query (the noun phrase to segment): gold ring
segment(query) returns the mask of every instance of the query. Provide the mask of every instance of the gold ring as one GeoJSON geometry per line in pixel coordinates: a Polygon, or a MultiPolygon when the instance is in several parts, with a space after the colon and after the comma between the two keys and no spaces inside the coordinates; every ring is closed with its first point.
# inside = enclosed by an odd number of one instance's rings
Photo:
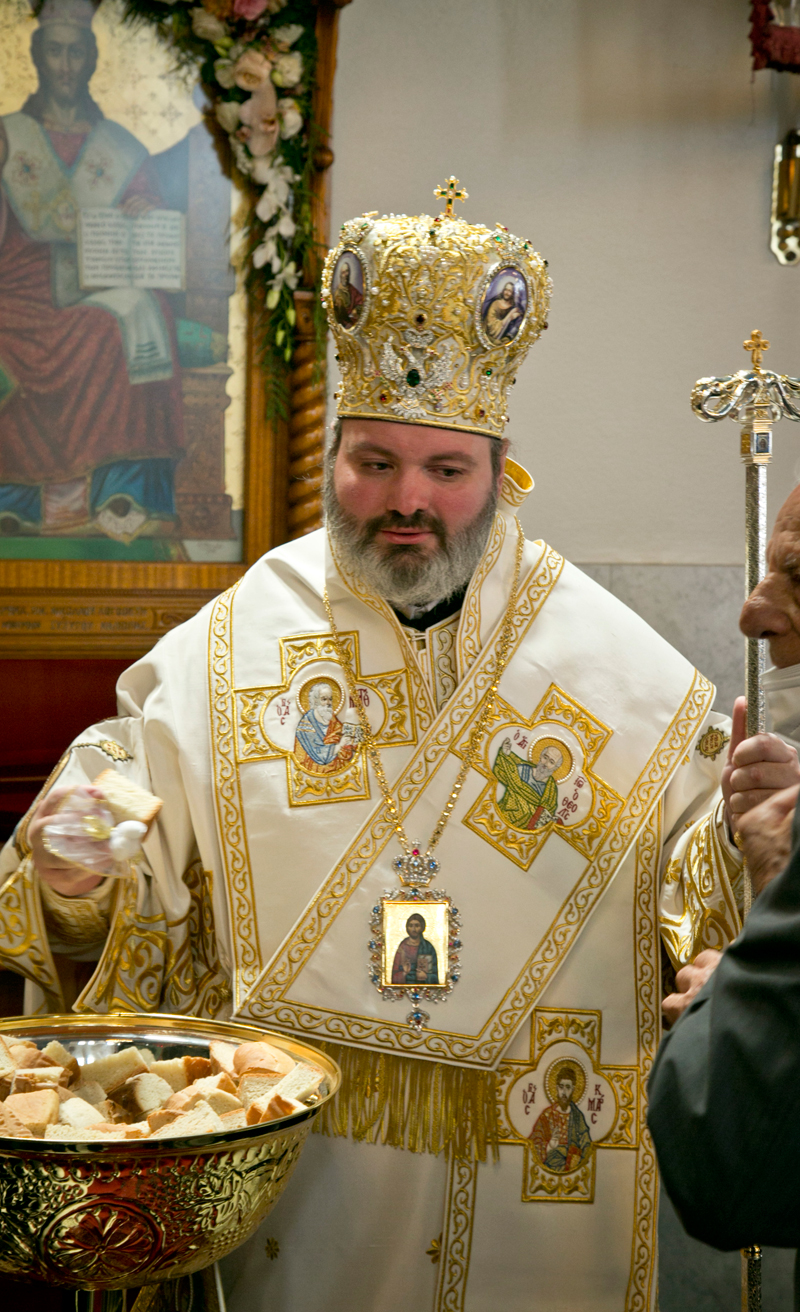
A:
{"type": "Polygon", "coordinates": [[[735,845],[740,851],[744,851],[744,842],[740,831],[736,830],[733,835],[733,841],[735,845]]]}

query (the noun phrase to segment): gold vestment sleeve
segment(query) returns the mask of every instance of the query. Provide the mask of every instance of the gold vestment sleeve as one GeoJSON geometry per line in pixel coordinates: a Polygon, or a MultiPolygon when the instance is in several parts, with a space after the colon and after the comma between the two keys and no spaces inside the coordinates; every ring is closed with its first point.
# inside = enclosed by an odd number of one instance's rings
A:
{"type": "Polygon", "coordinates": [[[712,812],[687,828],[677,841],[665,865],[659,899],[659,916],[661,935],[671,962],[676,970],[689,963],[704,949],[723,950],[740,932],[741,863],[730,852],[724,838],[724,804],[721,800],[712,812]]]}
{"type": "Polygon", "coordinates": [[[0,967],[14,971],[39,986],[45,995],[47,1011],[61,1011],[64,1005],[62,992],[49,944],[40,891],[40,882],[30,855],[26,855],[0,888],[0,967]]]}

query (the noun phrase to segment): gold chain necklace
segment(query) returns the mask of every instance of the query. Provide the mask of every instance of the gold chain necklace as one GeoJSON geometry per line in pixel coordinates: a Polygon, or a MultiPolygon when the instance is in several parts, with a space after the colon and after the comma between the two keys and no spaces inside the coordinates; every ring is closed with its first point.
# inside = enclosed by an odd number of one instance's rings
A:
{"type": "Polygon", "coordinates": [[[453,811],[467,776],[475,761],[481,742],[494,710],[500,681],[507,664],[513,637],[513,627],[524,546],[524,534],[516,516],[517,538],[514,578],[494,660],[494,669],[488,694],[470,734],[462,765],[424,853],[418,843],[412,844],[407,837],[398,807],[388,783],[375,738],[357,690],[356,680],[335,621],[326,588],[323,593],[323,599],[337,657],[344,673],[350,698],[357,711],[364,743],[380,787],[385,808],[404,853],[392,862],[403,884],[412,887],[426,887],[441,867],[433,854],[453,811]]]}

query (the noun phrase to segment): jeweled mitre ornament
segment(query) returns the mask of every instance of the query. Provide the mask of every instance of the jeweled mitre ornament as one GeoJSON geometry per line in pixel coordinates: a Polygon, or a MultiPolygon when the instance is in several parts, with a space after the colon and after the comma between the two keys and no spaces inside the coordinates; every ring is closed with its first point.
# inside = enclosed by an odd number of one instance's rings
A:
{"type": "Polygon", "coordinates": [[[433,193],[447,202],[437,217],[365,214],[342,225],[339,244],[327,256],[322,281],[322,299],[336,342],[342,381],[337,397],[338,416],[393,420],[466,431],[501,438],[507,421],[505,396],[523,359],[546,325],[551,286],[546,263],[528,241],[515,237],[499,224],[494,229],[467,223],[453,213],[453,200],[466,200],[466,193],[454,177],[433,193]]]}

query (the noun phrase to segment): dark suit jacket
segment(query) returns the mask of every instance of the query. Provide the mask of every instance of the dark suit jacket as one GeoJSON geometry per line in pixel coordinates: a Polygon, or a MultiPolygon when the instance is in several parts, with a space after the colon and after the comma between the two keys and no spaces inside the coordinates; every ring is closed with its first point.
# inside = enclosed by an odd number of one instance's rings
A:
{"type": "Polygon", "coordinates": [[[794,851],[787,869],[757,899],[742,934],[724,954],[717,970],[660,1046],[649,1084],[648,1120],[667,1190],[689,1234],[724,1251],[756,1244],[797,1248],[800,1241],[800,806],[794,818],[794,851]]]}

